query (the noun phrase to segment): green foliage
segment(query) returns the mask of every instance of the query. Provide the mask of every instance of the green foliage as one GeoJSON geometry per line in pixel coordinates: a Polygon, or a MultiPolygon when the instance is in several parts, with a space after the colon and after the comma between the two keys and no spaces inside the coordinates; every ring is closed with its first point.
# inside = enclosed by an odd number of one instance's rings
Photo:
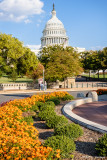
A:
{"type": "Polygon", "coordinates": [[[59,105],[60,103],[60,102],[59,98],[55,97],[52,97],[48,100],[46,101],[50,101],[54,102],[55,105],[59,105]]]}
{"type": "Polygon", "coordinates": [[[2,76],[2,71],[0,69],[0,79],[2,76]]]}
{"type": "Polygon", "coordinates": [[[70,138],[75,139],[81,136],[82,134],[83,136],[83,131],[81,127],[77,124],[72,123],[68,124],[70,123],[66,124],[61,124],[63,125],[57,124],[57,125],[55,129],[54,130],[54,135],[64,135],[69,137],[70,138]]]}
{"type": "Polygon", "coordinates": [[[62,97],[63,102],[64,101],[69,100],[73,100],[75,98],[71,95],[68,94],[62,97]]]}
{"type": "Polygon", "coordinates": [[[37,79],[41,78],[43,76],[43,72],[44,66],[40,63],[38,63],[37,68],[32,72],[31,77],[34,81],[37,79]]]}
{"type": "Polygon", "coordinates": [[[55,46],[44,47],[41,52],[41,54],[39,59],[44,66],[45,68],[45,79],[48,81],[54,81],[59,80],[63,81],[64,79],[65,78],[75,76],[79,74],[82,70],[79,58],[79,54],[71,47],[62,48],[64,47],[62,46],[55,45],[55,46]]]}
{"type": "Polygon", "coordinates": [[[49,109],[50,110],[46,110],[40,111],[38,115],[41,119],[42,120],[46,120],[51,116],[55,116],[56,114],[53,110],[49,109]]]}
{"type": "Polygon", "coordinates": [[[70,153],[71,155],[75,149],[76,149],[74,141],[68,137],[64,136],[53,136],[51,137],[50,137],[45,141],[44,146],[48,146],[53,148],[55,150],[56,149],[60,149],[61,153],[61,157],[64,158],[69,158],[70,157],[70,153]]]}
{"type": "Polygon", "coordinates": [[[55,103],[52,101],[47,101],[46,103],[47,105],[51,105],[51,106],[55,107],[55,103]]]}
{"type": "Polygon", "coordinates": [[[87,70],[101,70],[99,69],[105,70],[107,67],[107,47],[106,47],[101,51],[102,50],[96,51],[85,52],[81,53],[81,61],[84,69],[87,70]]]}
{"type": "Polygon", "coordinates": [[[24,55],[21,57],[20,58],[18,61],[17,68],[19,75],[25,75],[25,74],[29,77],[31,78],[31,76],[36,68],[37,68],[39,60],[38,62],[38,60],[35,54],[36,53],[34,53],[28,48],[24,48],[24,55]]]}
{"type": "Polygon", "coordinates": [[[37,101],[35,105],[37,105],[39,109],[43,106],[45,105],[45,103],[38,101],[38,103],[37,101]]]}
{"type": "Polygon", "coordinates": [[[50,128],[54,128],[59,124],[67,124],[68,122],[67,118],[63,116],[54,115],[53,113],[53,115],[51,114],[48,118],[47,120],[46,118],[46,125],[50,128]]]}
{"type": "Polygon", "coordinates": [[[12,68],[16,71],[18,75],[22,75],[29,74],[34,70],[36,69],[38,62],[36,55],[29,49],[23,46],[23,43],[21,42],[16,38],[12,37],[12,35],[9,35],[0,33],[0,68],[3,72],[7,74],[11,74],[12,72],[12,68]]]}
{"type": "Polygon", "coordinates": [[[102,95],[107,94],[107,89],[99,89],[96,91],[98,95],[102,95]]]}
{"type": "Polygon", "coordinates": [[[50,105],[44,104],[45,105],[40,107],[40,111],[47,111],[48,112],[50,110],[54,111],[55,107],[50,105]]]}
{"type": "Polygon", "coordinates": [[[36,105],[32,105],[31,111],[32,110],[36,112],[39,111],[39,107],[36,105]]]}
{"type": "Polygon", "coordinates": [[[97,152],[98,155],[101,156],[105,156],[106,158],[107,154],[107,134],[105,134],[100,138],[99,139],[97,143],[96,142],[96,147],[95,148],[97,152]]]}
{"type": "Polygon", "coordinates": [[[33,119],[32,116],[27,116],[29,117],[25,117],[20,121],[22,122],[23,121],[27,122],[28,125],[32,125],[30,124],[33,123],[33,119]]]}
{"type": "Polygon", "coordinates": [[[13,70],[8,76],[9,79],[13,79],[11,80],[15,82],[18,77],[17,73],[13,68],[13,70]]]}

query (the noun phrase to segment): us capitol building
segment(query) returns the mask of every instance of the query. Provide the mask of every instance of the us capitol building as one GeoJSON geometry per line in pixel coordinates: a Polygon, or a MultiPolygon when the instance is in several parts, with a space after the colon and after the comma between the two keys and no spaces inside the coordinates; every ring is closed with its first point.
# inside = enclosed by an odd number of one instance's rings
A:
{"type": "MultiPolygon", "coordinates": [[[[54,45],[63,45],[64,47],[64,48],[69,45],[68,40],[69,39],[67,35],[66,36],[66,31],[62,22],[57,18],[55,8],[53,3],[53,9],[51,13],[52,13],[52,16],[50,20],[48,20],[42,33],[43,33],[43,36],[41,38],[41,44],[40,51],[43,47],[45,47],[51,45],[51,46],[54,45]]],[[[73,47],[77,52],[81,52],[85,51],[85,48],[73,47]]],[[[34,51],[36,52],[34,53],[38,55],[38,53],[36,53],[40,50],[34,51]]]]}
{"type": "Polygon", "coordinates": [[[53,45],[57,44],[59,45],[63,44],[64,47],[68,46],[68,37],[66,35],[66,29],[65,31],[63,23],[56,17],[56,12],[54,7],[54,3],[53,5],[53,9],[51,13],[52,13],[52,16],[50,20],[47,21],[49,22],[47,22],[43,31],[43,35],[41,39],[41,47],[45,47],[49,45],[53,45]]]}

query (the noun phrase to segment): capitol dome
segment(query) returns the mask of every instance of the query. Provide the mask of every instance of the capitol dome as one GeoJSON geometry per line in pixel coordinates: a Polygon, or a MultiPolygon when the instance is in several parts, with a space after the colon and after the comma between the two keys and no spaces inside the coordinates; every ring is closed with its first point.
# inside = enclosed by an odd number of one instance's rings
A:
{"type": "Polygon", "coordinates": [[[61,45],[61,43],[64,47],[68,46],[68,37],[66,35],[66,31],[65,31],[63,23],[56,17],[56,12],[54,7],[54,3],[53,5],[53,9],[51,13],[52,13],[52,16],[50,20],[47,21],[49,22],[47,22],[43,31],[43,35],[41,39],[41,47],[45,47],[49,45],[54,45],[56,44],[61,45]]]}

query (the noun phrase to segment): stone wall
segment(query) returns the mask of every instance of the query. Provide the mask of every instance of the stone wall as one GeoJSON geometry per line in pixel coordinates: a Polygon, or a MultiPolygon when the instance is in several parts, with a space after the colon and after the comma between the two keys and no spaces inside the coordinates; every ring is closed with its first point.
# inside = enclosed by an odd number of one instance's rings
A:
{"type": "Polygon", "coordinates": [[[48,83],[48,88],[72,88],[72,86],[75,86],[75,79],[76,78],[68,77],[62,82],[58,80],[55,82],[48,83]]]}
{"type": "Polygon", "coordinates": [[[33,89],[38,86],[34,86],[34,84],[32,83],[1,83],[0,86],[0,90],[20,90],[33,89]]]}

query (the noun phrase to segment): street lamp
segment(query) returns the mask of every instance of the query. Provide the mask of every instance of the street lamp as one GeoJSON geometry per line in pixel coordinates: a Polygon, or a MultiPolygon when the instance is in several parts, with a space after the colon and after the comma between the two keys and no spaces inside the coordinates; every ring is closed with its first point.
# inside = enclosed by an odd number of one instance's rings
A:
{"type": "Polygon", "coordinates": [[[43,91],[45,88],[45,84],[44,73],[44,68],[43,70],[43,91]]]}

